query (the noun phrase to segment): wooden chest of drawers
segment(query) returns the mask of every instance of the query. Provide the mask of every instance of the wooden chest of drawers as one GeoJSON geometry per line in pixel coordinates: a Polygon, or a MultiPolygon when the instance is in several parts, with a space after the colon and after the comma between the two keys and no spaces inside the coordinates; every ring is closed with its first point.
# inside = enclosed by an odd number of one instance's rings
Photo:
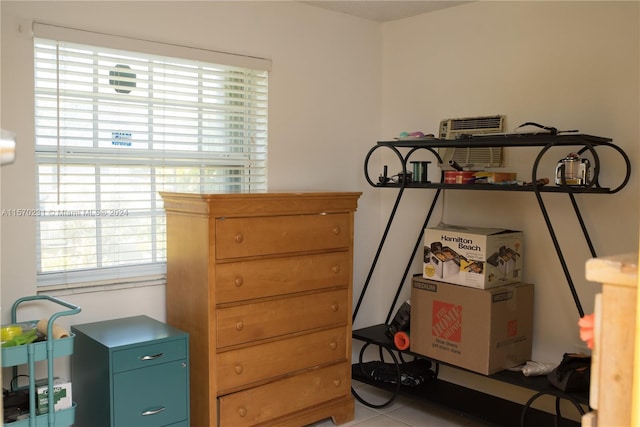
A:
{"type": "Polygon", "coordinates": [[[190,194],[162,193],[167,217],[167,323],[190,333],[191,387],[191,426],[243,427],[256,425],[301,426],[329,417],[337,424],[353,420],[354,405],[351,393],[351,343],[353,222],[359,193],[327,192],[319,193],[190,194]]]}

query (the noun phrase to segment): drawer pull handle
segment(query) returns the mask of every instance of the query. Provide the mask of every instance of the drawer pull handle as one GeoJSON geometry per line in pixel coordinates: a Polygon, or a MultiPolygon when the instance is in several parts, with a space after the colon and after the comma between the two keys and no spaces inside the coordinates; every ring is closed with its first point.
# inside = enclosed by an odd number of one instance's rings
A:
{"type": "Polygon", "coordinates": [[[339,387],[341,384],[341,380],[338,378],[337,378],[333,380],[333,385],[334,383],[335,387],[339,387]]]}
{"type": "Polygon", "coordinates": [[[243,372],[243,366],[241,365],[236,365],[235,368],[235,373],[239,375],[243,372]]]}
{"type": "Polygon", "coordinates": [[[332,230],[335,235],[339,235],[341,232],[341,230],[339,226],[335,226],[332,230]]]}
{"type": "Polygon", "coordinates": [[[166,408],[164,407],[160,407],[160,408],[152,410],[148,410],[141,413],[142,416],[149,416],[157,414],[162,412],[166,410],[166,408]]]}
{"type": "Polygon", "coordinates": [[[242,407],[241,407],[239,408],[238,409],[238,415],[241,417],[245,417],[247,415],[247,411],[246,408],[242,407]]]}
{"type": "Polygon", "coordinates": [[[243,235],[242,233],[238,233],[237,235],[236,233],[235,239],[236,243],[242,243],[244,239],[243,235]]]}
{"type": "Polygon", "coordinates": [[[340,272],[341,270],[340,266],[338,265],[332,267],[332,272],[336,274],[340,272]]]}
{"type": "Polygon", "coordinates": [[[237,331],[241,331],[244,327],[244,325],[242,321],[238,321],[236,324],[236,329],[237,331]]]}
{"type": "Polygon", "coordinates": [[[337,348],[337,343],[335,341],[331,341],[329,344],[330,349],[332,350],[336,350],[337,348]]]}
{"type": "Polygon", "coordinates": [[[234,282],[236,287],[241,287],[243,284],[243,278],[241,277],[237,277],[234,282]]]}
{"type": "Polygon", "coordinates": [[[163,353],[157,353],[159,354],[152,355],[148,355],[140,357],[140,360],[143,361],[155,360],[156,359],[163,356],[163,353]]]}
{"type": "Polygon", "coordinates": [[[333,312],[337,312],[339,309],[339,304],[337,303],[333,303],[330,307],[333,312]]]}

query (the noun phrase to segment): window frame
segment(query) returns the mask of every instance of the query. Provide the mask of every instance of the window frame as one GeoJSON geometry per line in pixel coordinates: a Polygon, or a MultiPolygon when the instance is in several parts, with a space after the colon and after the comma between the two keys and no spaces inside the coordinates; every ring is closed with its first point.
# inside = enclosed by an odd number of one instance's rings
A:
{"type": "MultiPolygon", "coordinates": [[[[44,39],[55,40],[107,49],[114,49],[129,52],[135,51],[145,55],[159,55],[170,58],[181,58],[188,61],[196,61],[231,67],[256,68],[265,74],[266,80],[271,69],[271,60],[243,55],[238,55],[221,52],[110,35],[54,26],[34,22],[34,48],[36,39],[44,39]]],[[[128,284],[161,284],[165,282],[166,260],[155,259],[148,263],[106,267],[83,268],[66,271],[44,272],[42,268],[41,251],[41,221],[51,220],[46,216],[57,213],[41,208],[39,171],[38,175],[36,209],[48,213],[37,220],[38,233],[37,238],[37,286],[40,290],[90,286],[108,286],[128,284]]],[[[36,159],[38,171],[43,162],[55,158],[58,175],[61,167],[61,146],[44,147],[38,144],[36,135],[36,159]]],[[[264,136],[264,159],[257,167],[262,170],[263,183],[255,186],[260,192],[266,190],[266,164],[267,136],[265,123],[264,136]]],[[[97,208],[84,213],[96,216],[95,220],[99,222],[104,211],[97,208]]],[[[166,164],[157,165],[152,158],[149,162],[149,168],[179,166],[166,164]]],[[[84,149],[76,149],[77,161],[81,163],[80,154],[84,149]]],[[[172,190],[164,187],[149,194],[172,190]]],[[[92,165],[97,169],[101,167],[99,161],[92,165]]],[[[94,148],[88,148],[88,153],[97,153],[94,148]]],[[[200,187],[197,192],[207,192],[206,188],[200,187]]],[[[154,208],[162,210],[161,205],[154,208]]],[[[36,100],[39,93],[36,89],[36,100]]],[[[154,204],[153,197],[150,203],[154,204]]]]}

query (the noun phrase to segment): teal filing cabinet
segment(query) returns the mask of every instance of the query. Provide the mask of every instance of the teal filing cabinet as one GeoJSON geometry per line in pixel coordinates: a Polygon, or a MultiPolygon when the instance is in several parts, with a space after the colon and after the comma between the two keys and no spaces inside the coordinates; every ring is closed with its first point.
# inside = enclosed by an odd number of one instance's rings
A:
{"type": "Polygon", "coordinates": [[[176,427],[189,426],[189,337],[187,333],[146,316],[136,316],[72,326],[71,330],[75,335],[75,348],[71,369],[74,398],[77,404],[75,427],[152,427],[169,426],[176,427]]]}

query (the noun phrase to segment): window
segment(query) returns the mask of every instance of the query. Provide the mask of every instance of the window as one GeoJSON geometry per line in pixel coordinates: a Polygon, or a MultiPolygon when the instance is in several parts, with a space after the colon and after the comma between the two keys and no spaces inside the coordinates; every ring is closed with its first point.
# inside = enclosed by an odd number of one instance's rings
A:
{"type": "Polygon", "coordinates": [[[164,281],[166,251],[165,218],[160,191],[191,192],[254,192],[266,190],[267,130],[267,80],[270,62],[258,59],[103,35],[35,24],[35,142],[37,169],[38,286],[164,281]],[[198,58],[221,59],[230,65],[221,65],[198,58]],[[249,63],[250,67],[234,64],[238,60],[249,63]],[[78,40],[100,43],[81,44],[78,40]],[[165,50],[172,56],[157,54],[165,50]]]}

